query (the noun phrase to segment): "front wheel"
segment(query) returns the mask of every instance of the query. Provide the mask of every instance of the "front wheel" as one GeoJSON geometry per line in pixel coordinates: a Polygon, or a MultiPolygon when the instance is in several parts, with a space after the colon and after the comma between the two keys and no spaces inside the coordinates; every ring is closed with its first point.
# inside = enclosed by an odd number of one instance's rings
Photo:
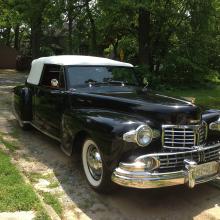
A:
{"type": "Polygon", "coordinates": [[[31,130],[32,127],[31,126],[29,123],[25,123],[21,122],[19,124],[21,128],[25,131],[27,131],[31,130]]]}
{"type": "Polygon", "coordinates": [[[83,145],[82,150],[82,162],[85,175],[88,182],[90,186],[94,189],[99,192],[108,192],[112,190],[113,183],[111,181],[111,175],[108,171],[103,161],[103,159],[99,148],[95,142],[91,139],[86,139],[83,145]]]}

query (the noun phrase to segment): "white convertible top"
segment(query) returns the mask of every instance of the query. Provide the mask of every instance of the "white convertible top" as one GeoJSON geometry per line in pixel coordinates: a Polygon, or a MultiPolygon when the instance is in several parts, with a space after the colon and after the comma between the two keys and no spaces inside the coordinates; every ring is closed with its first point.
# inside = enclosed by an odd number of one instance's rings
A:
{"type": "Polygon", "coordinates": [[[99,65],[108,66],[116,66],[129,67],[133,67],[133,65],[128,63],[121,62],[105,58],[89,56],[71,55],[58,55],[60,56],[41,57],[43,58],[36,59],[32,61],[31,70],[29,75],[27,79],[27,82],[31,84],[38,85],[40,80],[44,64],[49,64],[66,65],[95,66],[99,65]]]}

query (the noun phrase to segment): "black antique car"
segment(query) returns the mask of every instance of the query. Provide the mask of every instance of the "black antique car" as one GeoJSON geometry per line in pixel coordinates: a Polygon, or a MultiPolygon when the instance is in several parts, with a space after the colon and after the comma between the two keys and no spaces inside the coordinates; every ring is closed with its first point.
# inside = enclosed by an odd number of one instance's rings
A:
{"type": "Polygon", "coordinates": [[[24,130],[33,127],[61,143],[61,149],[69,156],[76,153],[80,153],[86,178],[91,186],[96,190],[102,192],[110,189],[116,183],[123,186],[138,188],[152,188],[184,184],[193,187],[197,184],[215,179],[219,176],[220,166],[220,110],[208,110],[201,112],[200,108],[188,101],[155,93],[148,89],[144,88],[135,71],[134,67],[130,64],[103,58],[84,56],[51,56],[37,59],[33,61],[30,73],[25,84],[14,88],[14,110],[20,125],[24,130]]]}

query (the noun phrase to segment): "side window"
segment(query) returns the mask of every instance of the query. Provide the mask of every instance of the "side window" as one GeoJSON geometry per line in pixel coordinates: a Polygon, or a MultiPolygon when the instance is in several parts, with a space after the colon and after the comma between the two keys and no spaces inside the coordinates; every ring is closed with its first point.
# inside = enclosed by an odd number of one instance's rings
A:
{"type": "Polygon", "coordinates": [[[54,81],[60,82],[59,81],[60,78],[61,66],[57,65],[47,64],[45,64],[43,70],[41,81],[40,85],[41,84],[43,86],[54,88],[55,88],[59,87],[59,83],[58,83],[57,87],[53,86],[51,82],[54,81]]]}

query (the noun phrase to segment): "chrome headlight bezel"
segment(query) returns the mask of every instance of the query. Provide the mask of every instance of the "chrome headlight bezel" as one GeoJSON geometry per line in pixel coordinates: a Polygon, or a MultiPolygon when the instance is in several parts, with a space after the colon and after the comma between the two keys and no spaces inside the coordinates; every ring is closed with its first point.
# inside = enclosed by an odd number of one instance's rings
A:
{"type": "Polygon", "coordinates": [[[127,142],[133,142],[142,147],[145,147],[149,145],[154,137],[159,135],[158,132],[153,131],[150,127],[149,125],[146,124],[138,126],[138,128],[134,130],[132,130],[123,134],[123,140],[127,142]],[[145,128],[149,133],[149,141],[145,144],[140,143],[139,138],[140,132],[142,132],[145,128]]]}
{"type": "Polygon", "coordinates": [[[150,144],[152,140],[153,136],[153,133],[151,128],[147,125],[142,125],[137,128],[136,136],[135,136],[137,144],[140,146],[146,146],[150,144]],[[140,138],[141,140],[140,134],[141,136],[141,132],[147,132],[149,134],[148,137],[149,138],[148,142],[144,144],[145,143],[141,143],[140,138]]]}

